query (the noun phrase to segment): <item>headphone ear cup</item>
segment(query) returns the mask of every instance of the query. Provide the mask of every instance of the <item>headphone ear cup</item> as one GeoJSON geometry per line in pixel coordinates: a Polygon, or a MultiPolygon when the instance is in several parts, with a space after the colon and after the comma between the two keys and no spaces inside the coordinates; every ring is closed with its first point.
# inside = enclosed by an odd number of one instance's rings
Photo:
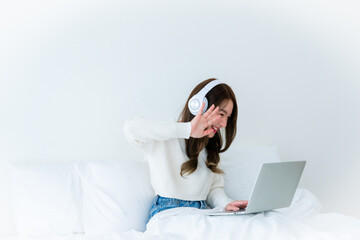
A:
{"type": "Polygon", "coordinates": [[[188,108],[190,111],[192,115],[196,115],[199,110],[201,106],[201,101],[197,96],[196,94],[195,96],[194,96],[189,100],[188,104],[188,108]]]}
{"type": "Polygon", "coordinates": [[[188,108],[190,112],[192,115],[196,115],[199,111],[200,110],[203,103],[204,101],[205,103],[205,104],[202,115],[204,113],[205,113],[208,107],[208,101],[206,97],[205,96],[211,89],[217,85],[223,83],[218,80],[213,80],[204,87],[195,95],[188,101],[188,108]]]}
{"type": "Polygon", "coordinates": [[[202,99],[195,95],[195,96],[190,99],[188,103],[188,107],[192,115],[195,115],[200,111],[203,101],[205,104],[202,115],[207,109],[208,105],[208,101],[206,97],[205,97],[202,99]]]}

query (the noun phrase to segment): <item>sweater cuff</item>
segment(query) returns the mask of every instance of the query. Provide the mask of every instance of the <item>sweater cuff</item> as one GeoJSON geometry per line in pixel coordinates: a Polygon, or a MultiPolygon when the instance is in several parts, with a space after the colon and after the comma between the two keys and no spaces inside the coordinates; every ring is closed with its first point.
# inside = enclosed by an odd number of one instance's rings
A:
{"type": "Polygon", "coordinates": [[[178,125],[177,134],[179,138],[183,138],[188,139],[190,138],[191,130],[191,122],[179,122],[178,125]]]}
{"type": "Polygon", "coordinates": [[[227,196],[224,191],[223,188],[215,188],[217,189],[213,189],[209,194],[207,198],[207,202],[209,203],[212,208],[220,208],[223,210],[225,210],[226,205],[234,201],[228,197],[227,196]]]}
{"type": "Polygon", "coordinates": [[[225,211],[226,206],[230,203],[234,201],[233,200],[229,198],[225,197],[227,198],[222,199],[218,204],[218,208],[219,207],[223,210],[225,211]]]}

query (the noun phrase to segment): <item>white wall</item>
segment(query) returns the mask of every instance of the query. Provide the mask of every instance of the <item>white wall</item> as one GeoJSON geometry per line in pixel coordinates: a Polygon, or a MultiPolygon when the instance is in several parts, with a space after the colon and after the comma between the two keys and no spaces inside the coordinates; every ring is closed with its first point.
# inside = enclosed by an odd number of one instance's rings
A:
{"type": "MultiPolygon", "coordinates": [[[[304,1],[135,1],[38,1],[7,1],[0,4],[0,161],[72,161],[81,159],[140,158],[142,154],[131,151],[123,135],[122,126],[125,119],[133,115],[157,118],[177,118],[189,93],[197,83],[210,77],[217,77],[232,86],[237,95],[239,107],[239,128],[236,144],[243,146],[277,146],[283,160],[308,160],[301,184],[316,194],[327,212],[338,212],[359,217],[360,147],[360,93],[360,57],[359,4],[355,1],[308,0],[304,1]]],[[[6,193],[5,183],[0,183],[0,200],[6,193]]]]}

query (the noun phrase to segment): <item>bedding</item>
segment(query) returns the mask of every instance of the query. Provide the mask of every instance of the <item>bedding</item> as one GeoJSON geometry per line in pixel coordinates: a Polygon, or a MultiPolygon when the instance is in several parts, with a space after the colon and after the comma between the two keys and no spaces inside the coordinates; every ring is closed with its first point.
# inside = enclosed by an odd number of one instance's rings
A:
{"type": "Polygon", "coordinates": [[[332,213],[325,214],[319,212],[321,207],[319,202],[313,194],[305,189],[298,189],[294,198],[292,205],[288,208],[262,213],[239,216],[205,216],[203,211],[195,209],[174,209],[161,213],[156,216],[148,223],[147,230],[144,234],[145,237],[164,236],[169,237],[164,239],[243,239],[274,239],[278,240],[283,239],[337,239],[360,239],[360,221],[354,218],[332,213]]]}
{"type": "MultiPolygon", "coordinates": [[[[47,240],[51,239],[62,240],[140,240],[164,239],[168,240],[213,239],[277,239],[296,240],[309,239],[360,240],[360,220],[355,218],[335,213],[322,213],[319,201],[309,190],[302,188],[298,189],[290,207],[268,212],[243,216],[205,216],[205,211],[218,211],[219,209],[202,210],[191,208],[177,208],[158,213],[146,224],[148,213],[154,193],[151,187],[147,163],[124,160],[114,161],[99,161],[89,160],[72,163],[11,163],[12,211],[16,219],[15,226],[19,235],[0,239],[13,240],[47,240]]],[[[222,168],[225,173],[225,189],[229,196],[235,199],[247,199],[254,183],[261,164],[265,162],[280,162],[276,147],[248,148],[236,148],[222,155],[222,168]]],[[[2,229],[4,225],[0,225],[0,234],[2,229]]]]}
{"type": "MultiPolygon", "coordinates": [[[[226,239],[232,240],[243,239],[306,240],[356,240],[360,239],[360,222],[358,219],[334,213],[320,213],[321,206],[318,200],[311,192],[306,189],[298,189],[290,207],[282,209],[262,213],[239,216],[207,216],[203,214],[207,211],[217,211],[218,209],[201,210],[193,208],[176,208],[161,212],[153,217],[148,224],[145,232],[130,230],[119,233],[97,234],[75,234],[64,236],[59,236],[50,238],[42,237],[29,237],[20,239],[29,240],[54,239],[59,240],[172,240],[188,240],[195,239],[199,240],[226,239]]],[[[5,240],[17,240],[21,238],[12,237],[5,240]]]]}
{"type": "Polygon", "coordinates": [[[81,217],[81,210],[80,208],[82,195],[80,185],[80,180],[75,170],[76,164],[72,163],[12,163],[9,167],[11,182],[11,188],[12,212],[18,235],[58,235],[71,234],[77,232],[83,232],[81,217]]]}
{"type": "Polygon", "coordinates": [[[83,194],[83,202],[82,207],[84,231],[88,234],[101,234],[111,232],[121,232],[132,229],[139,231],[144,231],[146,221],[148,218],[148,214],[154,194],[150,183],[150,179],[148,167],[144,162],[114,161],[97,161],[80,161],[77,165],[78,173],[80,177],[83,194]]]}

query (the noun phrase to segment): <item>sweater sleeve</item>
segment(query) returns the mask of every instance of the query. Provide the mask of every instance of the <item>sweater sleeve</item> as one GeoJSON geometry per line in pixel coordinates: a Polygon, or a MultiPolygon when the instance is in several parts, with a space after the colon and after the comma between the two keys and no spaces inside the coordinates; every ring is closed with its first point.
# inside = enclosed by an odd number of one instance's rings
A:
{"type": "Polygon", "coordinates": [[[129,142],[145,151],[150,151],[154,142],[157,141],[165,141],[171,139],[178,138],[182,138],[189,139],[191,132],[191,122],[177,122],[174,120],[165,120],[161,121],[148,119],[138,118],[133,118],[125,121],[124,128],[124,133],[129,142]]]}
{"type": "Polygon", "coordinates": [[[210,205],[212,208],[219,207],[223,210],[225,209],[226,205],[233,201],[233,200],[229,198],[226,194],[224,190],[224,180],[223,175],[219,174],[214,174],[213,182],[209,193],[207,197],[207,201],[210,205]]]}

